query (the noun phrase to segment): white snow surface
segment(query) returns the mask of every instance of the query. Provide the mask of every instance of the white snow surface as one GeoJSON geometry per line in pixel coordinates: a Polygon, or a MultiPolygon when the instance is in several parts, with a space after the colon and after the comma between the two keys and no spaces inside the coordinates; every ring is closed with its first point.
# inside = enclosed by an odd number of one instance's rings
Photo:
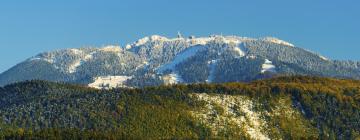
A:
{"type": "Polygon", "coordinates": [[[92,83],[88,84],[89,87],[91,87],[99,89],[103,89],[103,88],[107,89],[121,87],[125,87],[127,86],[123,84],[128,80],[133,78],[131,77],[133,76],[102,76],[94,78],[95,81],[92,83]]]}
{"type": "Polygon", "coordinates": [[[172,38],[170,39],[166,37],[158,35],[152,35],[151,37],[147,36],[138,40],[135,42],[131,44],[127,44],[125,48],[127,49],[131,49],[131,48],[140,46],[144,45],[149,42],[166,42],[180,40],[185,39],[183,38],[172,38]]]}
{"type": "Polygon", "coordinates": [[[88,54],[84,55],[86,54],[81,55],[83,56],[83,58],[76,60],[70,65],[68,67],[68,72],[71,73],[75,73],[78,67],[79,67],[84,63],[92,59],[93,59],[93,55],[97,52],[95,51],[93,52],[92,52],[88,54]]]}
{"type": "Polygon", "coordinates": [[[150,36],[150,39],[153,41],[169,41],[169,39],[165,37],[158,35],[154,35],[150,36]]]}
{"type": "Polygon", "coordinates": [[[129,44],[128,43],[125,47],[126,50],[127,48],[127,50],[132,48],[133,47],[129,44]]]}
{"type": "Polygon", "coordinates": [[[121,52],[122,50],[120,46],[113,45],[110,45],[106,46],[102,48],[100,48],[100,51],[109,52],[121,52]]]}
{"type": "Polygon", "coordinates": [[[189,45],[190,46],[202,45],[206,45],[210,42],[217,40],[217,41],[221,41],[224,43],[230,44],[231,43],[235,44],[239,44],[243,41],[245,41],[256,40],[256,39],[244,37],[231,36],[213,35],[212,35],[208,37],[202,37],[196,38],[193,36],[190,37],[192,38],[185,38],[181,37],[173,38],[168,38],[163,36],[157,35],[153,35],[151,36],[147,36],[138,40],[131,44],[127,44],[125,48],[128,49],[129,49],[135,46],[135,47],[143,45],[149,42],[168,42],[182,40],[186,41],[189,45]]]}
{"type": "Polygon", "coordinates": [[[262,64],[262,68],[261,73],[268,72],[276,72],[275,68],[277,68],[271,63],[273,62],[267,59],[265,59],[265,61],[263,65],[262,64]]]}
{"type": "Polygon", "coordinates": [[[44,57],[40,57],[36,56],[29,59],[28,61],[45,61],[51,64],[54,64],[55,62],[55,57],[52,55],[51,55],[44,57]]]}
{"type": "Polygon", "coordinates": [[[30,58],[29,61],[30,61],[43,60],[41,58],[37,57],[32,57],[34,58],[30,58]]]}
{"type": "Polygon", "coordinates": [[[294,47],[294,45],[288,42],[281,40],[277,38],[271,37],[265,37],[267,38],[263,38],[262,40],[274,43],[282,45],[291,46],[289,47],[294,47]]]}
{"type": "Polygon", "coordinates": [[[70,49],[70,52],[71,50],[73,54],[78,55],[80,55],[84,52],[82,50],[76,49],[70,49]]]}
{"type": "Polygon", "coordinates": [[[68,71],[69,73],[73,73],[77,71],[75,70],[80,66],[81,66],[82,63],[81,60],[76,60],[73,64],[68,67],[68,71]]]}
{"type": "Polygon", "coordinates": [[[93,55],[97,52],[92,52],[89,54],[85,55],[84,60],[87,61],[91,59],[93,59],[93,55]]]}
{"type": "Polygon", "coordinates": [[[168,38],[163,36],[157,35],[153,35],[151,36],[147,36],[143,38],[138,40],[131,44],[127,44],[125,48],[128,49],[132,49],[130,48],[141,46],[146,44],[150,42],[168,42],[182,40],[186,41],[190,47],[193,46],[200,45],[204,46],[209,44],[211,42],[215,41],[219,41],[228,44],[233,44],[238,45],[242,43],[240,42],[250,41],[261,40],[270,42],[289,46],[294,47],[294,45],[288,42],[278,39],[274,37],[269,37],[257,39],[245,37],[232,36],[212,35],[208,37],[201,37],[195,38],[194,36],[190,36],[189,38],[178,37],[174,38],[168,38]]]}
{"type": "Polygon", "coordinates": [[[166,70],[174,70],[176,65],[193,56],[199,51],[205,48],[201,46],[194,46],[186,49],[182,52],[176,55],[174,59],[170,62],[163,65],[158,68],[157,67],[157,72],[160,73],[164,72],[166,70]]]}
{"type": "Polygon", "coordinates": [[[244,39],[242,38],[231,36],[223,36],[213,35],[215,36],[205,37],[195,38],[187,39],[187,42],[190,43],[190,46],[201,45],[206,45],[210,42],[216,40],[222,41],[223,42],[227,44],[228,44],[232,43],[237,45],[241,43],[241,39],[242,40],[244,39]]]}
{"type": "Polygon", "coordinates": [[[191,45],[189,46],[202,45],[207,45],[207,43],[215,39],[213,38],[208,37],[204,37],[202,38],[198,38],[188,39],[187,42],[191,45]]]}
{"type": "Polygon", "coordinates": [[[251,55],[247,56],[247,59],[256,59],[256,56],[254,55],[251,55]]]}
{"type": "Polygon", "coordinates": [[[166,86],[167,85],[171,85],[181,83],[184,81],[178,73],[174,72],[173,73],[163,76],[163,78],[162,78],[166,86]]]}
{"type": "Polygon", "coordinates": [[[134,43],[135,46],[139,46],[143,45],[149,41],[150,40],[149,37],[145,37],[141,39],[140,39],[134,43]]]}
{"type": "Polygon", "coordinates": [[[330,60],[329,59],[321,55],[319,55],[320,58],[326,61],[330,60]]]}
{"type": "Polygon", "coordinates": [[[233,47],[233,50],[237,53],[238,57],[244,57],[245,56],[245,52],[238,47],[233,47]]]}

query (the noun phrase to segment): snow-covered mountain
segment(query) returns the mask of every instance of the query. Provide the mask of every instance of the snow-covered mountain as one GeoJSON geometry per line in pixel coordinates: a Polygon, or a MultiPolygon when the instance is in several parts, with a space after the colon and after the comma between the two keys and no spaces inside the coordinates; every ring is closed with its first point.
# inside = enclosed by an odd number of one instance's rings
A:
{"type": "Polygon", "coordinates": [[[285,41],[271,37],[257,39],[244,37],[214,35],[207,37],[201,37],[197,38],[193,36],[186,38],[180,36],[176,38],[168,38],[154,34],[153,36],[145,37],[124,47],[116,46],[106,46],[102,48],[83,48],[58,50],[39,54],[22,62],[0,75],[0,85],[5,85],[13,82],[36,79],[84,84],[97,88],[122,87],[139,87],[166,84],[187,83],[200,83],[204,82],[213,83],[244,81],[249,81],[269,77],[276,75],[311,75],[360,79],[360,63],[352,61],[341,61],[331,60],[310,51],[305,50],[285,41]]]}

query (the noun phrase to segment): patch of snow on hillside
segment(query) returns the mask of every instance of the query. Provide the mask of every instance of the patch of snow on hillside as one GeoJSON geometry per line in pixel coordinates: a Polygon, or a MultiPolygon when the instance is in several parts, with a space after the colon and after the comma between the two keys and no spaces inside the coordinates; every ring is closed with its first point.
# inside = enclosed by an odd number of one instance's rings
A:
{"type": "Polygon", "coordinates": [[[73,64],[68,67],[68,72],[71,73],[77,72],[76,71],[76,69],[82,64],[81,61],[82,60],[76,60],[73,64]]]}
{"type": "Polygon", "coordinates": [[[76,55],[80,55],[84,52],[78,49],[70,49],[71,52],[76,55]]]}
{"type": "Polygon", "coordinates": [[[267,38],[263,38],[262,40],[274,43],[282,45],[291,46],[289,47],[294,47],[294,45],[288,42],[281,40],[277,38],[271,37],[265,37],[267,38]]]}
{"type": "MultiPolygon", "coordinates": [[[[92,53],[82,55],[82,58],[74,61],[71,65],[68,66],[67,72],[72,73],[76,72],[77,68],[87,61],[91,60],[92,58],[93,60],[93,54],[97,52],[90,52],[92,53]]],[[[80,54],[84,53],[80,50],[78,51],[73,51],[80,55],[80,54]]]]}
{"type": "Polygon", "coordinates": [[[151,41],[169,41],[169,39],[165,37],[157,35],[153,35],[150,37],[151,41]]]}
{"type": "Polygon", "coordinates": [[[263,112],[259,112],[254,110],[253,101],[249,97],[238,95],[210,95],[206,93],[202,93],[200,94],[191,94],[190,97],[205,103],[205,105],[203,109],[190,112],[193,116],[199,120],[201,124],[208,126],[216,136],[219,132],[226,132],[228,128],[232,128],[228,126],[234,126],[239,129],[245,132],[236,132],[240,134],[247,133],[252,139],[267,140],[270,138],[264,133],[267,126],[267,122],[261,118],[263,112]]]}
{"type": "Polygon", "coordinates": [[[329,59],[321,55],[319,55],[320,58],[326,61],[330,60],[329,59]]]}
{"type": "Polygon", "coordinates": [[[238,38],[228,37],[221,37],[223,36],[219,37],[222,39],[224,43],[228,44],[233,43],[237,45],[241,43],[241,42],[238,38]]]}
{"type": "Polygon", "coordinates": [[[136,46],[140,46],[146,44],[149,40],[150,42],[150,38],[149,37],[145,37],[141,39],[140,39],[133,44],[136,46]]]}
{"type": "Polygon", "coordinates": [[[121,52],[122,51],[120,46],[108,45],[110,46],[106,46],[102,48],[100,48],[100,51],[109,52],[121,52]]]}
{"type": "Polygon", "coordinates": [[[210,66],[208,66],[210,70],[209,73],[209,75],[206,81],[208,83],[212,83],[214,81],[215,75],[216,67],[218,60],[212,60],[208,62],[208,65],[210,66]]]}
{"type": "Polygon", "coordinates": [[[86,55],[85,54],[84,61],[89,61],[87,60],[93,59],[93,57],[96,52],[92,52],[90,53],[86,55]]]}
{"type": "Polygon", "coordinates": [[[127,50],[132,48],[133,47],[129,44],[126,44],[125,49],[127,50]]]}
{"type": "MultiPolygon", "coordinates": [[[[149,42],[159,41],[162,42],[169,42],[181,40],[185,40],[189,45],[190,46],[202,45],[202,46],[206,45],[211,42],[214,41],[222,42],[226,44],[230,44],[232,43],[236,45],[238,45],[242,42],[251,41],[257,40],[257,39],[245,37],[232,36],[212,35],[208,37],[201,37],[197,38],[193,36],[191,36],[188,38],[179,37],[175,38],[169,38],[157,35],[154,35],[142,38],[131,44],[127,44],[125,48],[130,49],[135,46],[141,46],[149,42]]],[[[259,39],[261,40],[275,43],[294,47],[294,45],[290,43],[276,38],[270,37],[266,37],[266,38],[259,39]]]]}
{"type": "Polygon", "coordinates": [[[181,83],[184,81],[178,73],[175,72],[170,74],[163,76],[162,80],[163,79],[165,85],[171,85],[181,83]]]}
{"type": "Polygon", "coordinates": [[[208,37],[204,37],[198,38],[192,37],[186,41],[191,45],[189,46],[202,45],[206,45],[210,42],[215,40],[222,41],[224,43],[228,44],[232,43],[236,45],[240,44],[242,39],[243,38],[238,38],[230,36],[226,37],[222,36],[215,35],[208,37]]]}
{"type": "Polygon", "coordinates": [[[136,66],[135,70],[137,70],[141,68],[147,68],[149,66],[149,62],[147,61],[143,61],[142,63],[136,66]]]}
{"type": "MultiPolygon", "coordinates": [[[[163,36],[157,35],[153,35],[151,36],[145,37],[141,39],[140,39],[135,42],[131,44],[127,44],[125,47],[126,50],[128,50],[134,47],[136,47],[144,45],[149,42],[169,42],[181,40],[184,40],[184,38],[168,38],[163,36]]],[[[157,47],[161,47],[163,46],[159,46],[157,47]]]]}
{"type": "Polygon", "coordinates": [[[207,45],[207,43],[213,40],[214,40],[214,38],[208,37],[204,37],[202,38],[196,38],[188,39],[187,42],[189,42],[190,46],[202,45],[204,45],[202,46],[207,45]]]}
{"type": "Polygon", "coordinates": [[[94,78],[94,82],[87,85],[90,87],[96,88],[99,89],[107,89],[121,87],[126,87],[125,82],[130,79],[132,79],[132,77],[130,76],[102,76],[94,78]]]}
{"type": "Polygon", "coordinates": [[[45,53],[47,54],[42,54],[35,57],[30,60],[39,60],[47,62],[51,64],[54,64],[56,62],[56,58],[55,55],[54,55],[50,53],[45,53]]]}
{"type": "Polygon", "coordinates": [[[188,48],[187,49],[180,53],[176,55],[174,59],[170,62],[163,65],[158,68],[157,67],[157,72],[160,73],[164,72],[166,70],[174,70],[176,65],[193,56],[199,51],[205,48],[200,46],[199,46],[196,46],[188,48]]]}
{"type": "Polygon", "coordinates": [[[246,57],[248,59],[256,59],[256,56],[255,55],[251,55],[246,57]]]}
{"type": "Polygon", "coordinates": [[[263,65],[262,64],[262,68],[261,73],[268,72],[276,72],[275,69],[276,67],[271,63],[273,62],[267,59],[265,59],[265,61],[263,65]]]}
{"type": "MultiPolygon", "coordinates": [[[[140,46],[145,44],[149,42],[159,41],[162,42],[167,42],[181,40],[185,40],[189,45],[190,46],[203,45],[203,46],[208,44],[210,42],[216,40],[216,41],[220,41],[227,44],[233,43],[237,45],[244,41],[249,41],[258,40],[256,39],[246,37],[228,36],[216,35],[212,35],[208,37],[201,37],[197,38],[193,36],[191,36],[188,38],[179,37],[175,38],[169,38],[157,35],[153,35],[151,36],[145,37],[136,41],[136,42],[131,44],[127,44],[125,48],[128,49],[132,48],[134,46],[140,46]]],[[[267,37],[265,38],[261,38],[260,40],[266,41],[283,45],[294,47],[294,45],[288,42],[272,37],[267,37]]]]}
{"type": "Polygon", "coordinates": [[[50,57],[44,57],[40,58],[34,58],[31,60],[40,60],[45,61],[51,64],[54,64],[55,62],[55,58],[54,57],[48,58],[50,57]]]}
{"type": "Polygon", "coordinates": [[[237,53],[238,57],[244,57],[245,56],[245,52],[243,51],[238,47],[233,47],[233,51],[237,53]]]}
{"type": "Polygon", "coordinates": [[[30,61],[43,60],[41,58],[37,57],[32,57],[34,58],[30,58],[29,61],[30,61]]]}

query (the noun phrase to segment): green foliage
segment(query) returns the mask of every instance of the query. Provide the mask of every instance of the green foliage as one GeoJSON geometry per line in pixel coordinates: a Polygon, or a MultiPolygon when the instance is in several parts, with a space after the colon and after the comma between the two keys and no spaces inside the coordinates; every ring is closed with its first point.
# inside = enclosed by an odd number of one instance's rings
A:
{"type": "MultiPolygon", "coordinates": [[[[202,108],[204,103],[190,98],[189,93],[204,93],[238,95],[248,96],[255,104],[254,110],[259,110],[267,112],[274,112],[279,108],[278,115],[262,115],[268,123],[266,134],[271,138],[294,139],[354,139],[360,136],[360,81],[313,77],[294,76],[292,77],[282,77],[266,80],[256,81],[251,83],[201,84],[181,85],[150,87],[139,89],[126,89],[98,90],[75,85],[63,84],[41,81],[29,81],[10,85],[0,88],[0,139],[19,139],[23,138],[32,139],[123,139],[134,138],[160,139],[183,138],[191,139],[208,138],[238,138],[245,139],[249,138],[243,129],[229,124],[227,129],[217,135],[211,132],[210,128],[200,123],[190,112],[202,108]],[[234,131],[243,132],[240,136],[235,135],[234,131]],[[290,112],[296,112],[292,115],[285,115],[290,112]],[[289,108],[282,108],[282,106],[289,106],[289,108]]],[[[223,108],[214,106],[217,113],[224,113],[223,108]]]]}

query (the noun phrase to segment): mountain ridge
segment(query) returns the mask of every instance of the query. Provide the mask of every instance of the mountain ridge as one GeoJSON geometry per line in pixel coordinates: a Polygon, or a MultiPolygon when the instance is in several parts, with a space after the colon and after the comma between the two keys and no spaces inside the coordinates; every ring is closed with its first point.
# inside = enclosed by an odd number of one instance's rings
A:
{"type": "Polygon", "coordinates": [[[218,83],[226,82],[250,81],[274,75],[309,75],[330,77],[349,78],[360,79],[360,62],[330,60],[320,55],[298,47],[288,42],[272,37],[268,37],[256,39],[252,38],[232,36],[224,36],[214,35],[207,37],[201,37],[197,38],[193,36],[185,38],[180,35],[176,38],[168,38],[157,35],[145,37],[123,47],[111,45],[100,48],[95,48],[87,47],[57,50],[50,52],[41,53],[22,62],[1,74],[0,75],[0,85],[5,85],[14,82],[35,79],[76,83],[89,85],[93,83],[98,79],[104,78],[104,81],[94,87],[100,88],[123,87],[136,87],[151,86],[163,84],[210,82],[218,83]],[[111,84],[111,77],[129,77],[124,80],[111,84]]]}

